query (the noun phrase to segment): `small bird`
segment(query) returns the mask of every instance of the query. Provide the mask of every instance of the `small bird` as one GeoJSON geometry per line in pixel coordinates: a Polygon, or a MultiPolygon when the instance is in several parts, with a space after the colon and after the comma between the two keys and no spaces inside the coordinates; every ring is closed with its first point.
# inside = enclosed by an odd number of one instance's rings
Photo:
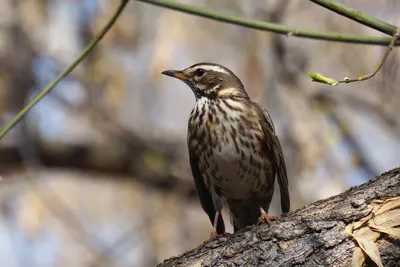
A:
{"type": "Polygon", "coordinates": [[[161,73],[181,80],[187,84],[194,93],[196,100],[195,105],[189,116],[187,141],[189,150],[190,164],[201,206],[207,214],[213,226],[211,238],[225,233],[225,227],[221,212],[224,200],[230,211],[234,232],[258,221],[278,220],[279,216],[268,216],[268,211],[274,192],[275,176],[277,176],[281,195],[281,206],[284,214],[290,210],[290,200],[286,167],[280,143],[275,131],[273,123],[267,111],[250,99],[240,79],[229,69],[220,65],[212,63],[199,63],[182,70],[168,70],[161,73]]]}

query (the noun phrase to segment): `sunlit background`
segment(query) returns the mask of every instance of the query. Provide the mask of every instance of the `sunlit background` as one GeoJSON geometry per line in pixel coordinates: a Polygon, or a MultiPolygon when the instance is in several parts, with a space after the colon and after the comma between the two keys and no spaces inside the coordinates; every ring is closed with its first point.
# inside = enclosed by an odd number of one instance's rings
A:
{"type": "MultiPolygon", "coordinates": [[[[200,244],[209,237],[211,225],[199,205],[192,181],[186,144],[187,119],[194,104],[194,95],[184,83],[160,75],[161,70],[181,69],[198,62],[206,61],[219,63],[233,70],[242,80],[251,97],[268,109],[277,129],[287,163],[293,210],[314,201],[334,195],[399,165],[400,161],[400,78],[399,71],[400,55],[395,48],[377,77],[369,81],[331,87],[310,82],[306,74],[312,70],[334,78],[355,77],[371,72],[381,59],[386,47],[337,43],[283,36],[244,28],[160,8],[131,0],[117,23],[100,44],[79,67],[36,106],[25,120],[10,132],[0,143],[0,266],[14,267],[81,266],[154,266],[165,258],[180,254],[200,244]]],[[[37,93],[77,56],[114,13],[120,1],[102,0],[0,0],[0,126],[4,125],[37,93]]],[[[378,36],[383,35],[306,1],[268,0],[233,1],[187,0],[181,2],[235,15],[309,29],[378,36]]],[[[400,7],[396,0],[370,1],[339,1],[396,25],[400,7]]],[[[279,202],[274,201],[270,214],[280,214],[279,202]]]]}

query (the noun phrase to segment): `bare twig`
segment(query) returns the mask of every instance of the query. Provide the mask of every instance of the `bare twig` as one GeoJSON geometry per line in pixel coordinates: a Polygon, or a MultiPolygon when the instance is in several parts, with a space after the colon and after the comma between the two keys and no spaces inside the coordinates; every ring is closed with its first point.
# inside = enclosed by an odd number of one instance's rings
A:
{"type": "Polygon", "coordinates": [[[399,39],[400,35],[400,29],[397,30],[399,31],[395,34],[386,51],[380,62],[373,72],[370,73],[356,78],[352,78],[346,77],[341,80],[337,80],[332,78],[329,78],[317,73],[309,73],[308,76],[313,80],[311,81],[321,83],[328,84],[334,86],[335,86],[341,83],[349,83],[368,80],[376,75],[383,65],[388,56],[393,49],[394,46],[397,40],[399,39]]]}

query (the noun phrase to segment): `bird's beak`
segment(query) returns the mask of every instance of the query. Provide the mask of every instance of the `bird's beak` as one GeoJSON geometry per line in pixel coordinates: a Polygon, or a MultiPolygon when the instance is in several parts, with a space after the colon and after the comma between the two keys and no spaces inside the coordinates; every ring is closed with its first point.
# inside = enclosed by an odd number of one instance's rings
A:
{"type": "Polygon", "coordinates": [[[186,76],[184,75],[182,71],[174,70],[165,70],[167,71],[163,71],[162,74],[176,78],[182,80],[186,80],[186,76]]]}

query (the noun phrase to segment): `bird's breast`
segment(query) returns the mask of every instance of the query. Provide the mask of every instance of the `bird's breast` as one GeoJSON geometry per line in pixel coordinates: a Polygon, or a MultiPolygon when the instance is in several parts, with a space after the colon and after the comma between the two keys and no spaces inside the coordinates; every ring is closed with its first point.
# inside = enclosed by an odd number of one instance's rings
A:
{"type": "Polygon", "coordinates": [[[262,142],[264,142],[264,135],[256,113],[247,107],[245,102],[227,99],[217,100],[199,99],[191,114],[189,121],[188,141],[189,149],[196,155],[199,160],[199,168],[208,186],[215,186],[221,195],[228,198],[245,198],[264,189],[267,182],[267,177],[271,175],[272,171],[269,163],[262,151],[262,142]]]}

